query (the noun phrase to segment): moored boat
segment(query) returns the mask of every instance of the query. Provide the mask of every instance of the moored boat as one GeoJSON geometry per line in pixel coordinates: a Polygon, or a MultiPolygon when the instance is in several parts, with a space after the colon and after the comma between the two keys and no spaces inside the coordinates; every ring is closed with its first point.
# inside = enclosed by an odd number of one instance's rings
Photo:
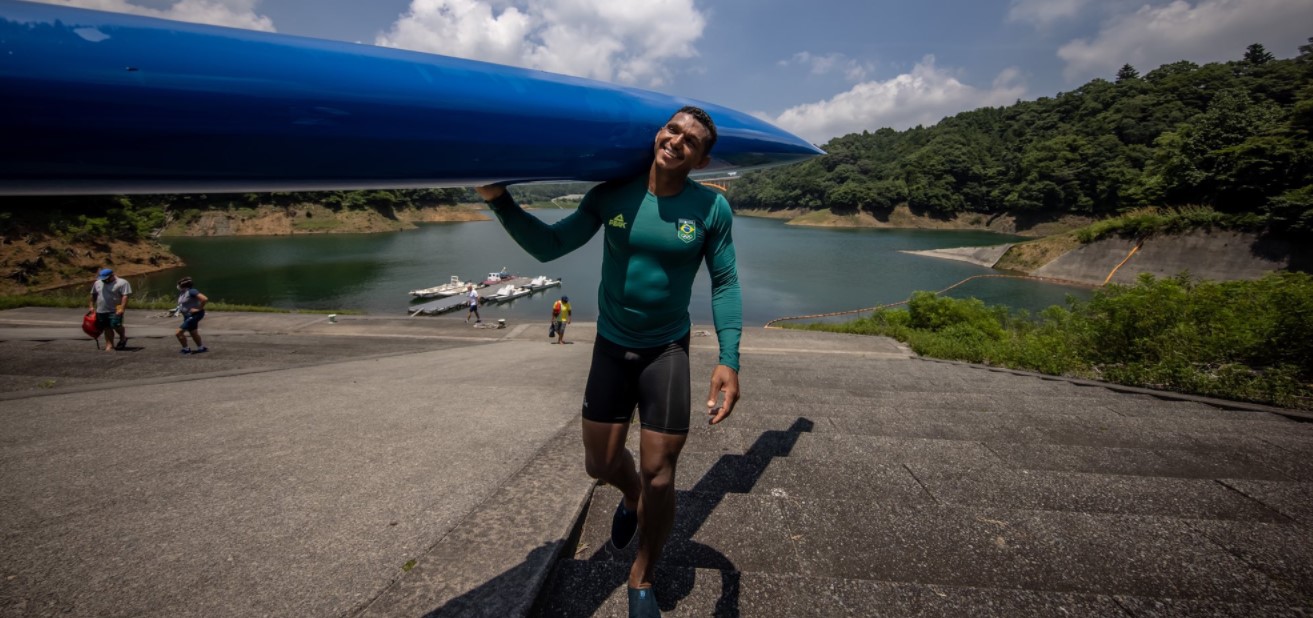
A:
{"type": "Polygon", "coordinates": [[[562,281],[561,279],[556,279],[545,276],[537,276],[524,286],[531,290],[531,292],[535,292],[557,286],[561,285],[562,281]]]}
{"type": "Polygon", "coordinates": [[[460,277],[456,275],[452,275],[448,283],[428,288],[412,290],[408,293],[415,299],[425,299],[450,296],[464,292],[471,283],[462,281],[460,277]]]}
{"type": "Polygon", "coordinates": [[[481,285],[486,286],[495,285],[504,281],[515,278],[515,275],[509,273],[505,266],[501,271],[489,273],[481,285]]]}
{"type": "Polygon", "coordinates": [[[501,303],[525,296],[531,293],[530,288],[512,285],[505,285],[500,288],[492,295],[485,297],[488,302],[497,303],[501,303]]]}

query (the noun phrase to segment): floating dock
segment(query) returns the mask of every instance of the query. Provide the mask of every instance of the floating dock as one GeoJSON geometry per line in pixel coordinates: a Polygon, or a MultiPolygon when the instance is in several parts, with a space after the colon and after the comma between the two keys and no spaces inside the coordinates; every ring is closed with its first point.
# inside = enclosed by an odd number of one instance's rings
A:
{"type": "MultiPolygon", "coordinates": [[[[469,300],[465,292],[458,295],[435,299],[420,303],[411,304],[406,311],[412,316],[430,316],[439,315],[459,310],[467,306],[469,300]]],[[[536,277],[513,277],[495,284],[478,288],[478,289],[495,291],[505,285],[512,285],[522,287],[529,287],[529,283],[536,277]]],[[[527,297],[560,285],[559,282],[551,286],[534,288],[527,297]]],[[[508,301],[492,301],[490,295],[481,295],[486,304],[501,304],[508,301]]]]}

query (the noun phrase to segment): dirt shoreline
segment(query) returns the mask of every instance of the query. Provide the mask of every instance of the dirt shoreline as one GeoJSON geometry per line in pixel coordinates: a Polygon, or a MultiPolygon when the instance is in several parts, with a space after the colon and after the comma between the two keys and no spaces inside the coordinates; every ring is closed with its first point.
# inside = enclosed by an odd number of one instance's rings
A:
{"type": "MultiPolygon", "coordinates": [[[[0,240],[0,294],[22,294],[48,292],[90,284],[99,269],[109,266],[120,276],[133,277],[182,268],[186,263],[157,238],[131,242],[104,239],[79,241],[43,232],[32,232],[0,240]]],[[[185,222],[174,221],[161,230],[161,237],[286,235],[391,232],[415,229],[422,223],[447,223],[491,220],[480,204],[462,204],[399,209],[394,220],[376,211],[335,211],[319,205],[306,204],[288,208],[267,206],[220,211],[206,211],[185,222]]]]}
{"type": "Polygon", "coordinates": [[[415,229],[419,223],[486,221],[490,218],[471,204],[398,209],[393,219],[373,210],[357,210],[337,211],[318,204],[302,204],[291,207],[260,206],[253,208],[204,211],[185,220],[172,222],[163,229],[161,236],[244,236],[340,233],[376,233],[415,229]]]}
{"type": "Polygon", "coordinates": [[[941,217],[915,212],[905,204],[883,213],[858,212],[854,213],[836,213],[828,209],[814,211],[802,209],[739,209],[734,214],[741,216],[787,220],[787,224],[801,226],[888,229],[976,230],[1036,238],[1067,232],[1094,223],[1094,218],[1072,215],[1051,216],[1037,215],[1025,217],[1010,214],[960,213],[951,217],[941,217]]]}

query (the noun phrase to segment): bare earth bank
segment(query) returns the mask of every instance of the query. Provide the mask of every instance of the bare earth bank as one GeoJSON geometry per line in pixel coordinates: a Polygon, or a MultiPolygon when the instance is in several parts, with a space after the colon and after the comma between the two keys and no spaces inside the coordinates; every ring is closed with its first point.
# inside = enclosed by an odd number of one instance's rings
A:
{"type": "MultiPolygon", "coordinates": [[[[154,239],[131,242],[113,240],[77,241],[45,233],[28,233],[15,238],[0,238],[0,294],[23,294],[91,282],[99,268],[110,266],[121,276],[134,276],[185,266],[184,262],[165,245],[154,239]]],[[[488,214],[469,204],[398,209],[395,218],[386,217],[377,211],[336,211],[320,205],[305,204],[287,208],[267,206],[219,211],[206,211],[186,221],[175,221],[162,231],[163,236],[290,235],[301,234],[390,232],[413,229],[420,223],[479,221],[489,220],[488,214]]]]}

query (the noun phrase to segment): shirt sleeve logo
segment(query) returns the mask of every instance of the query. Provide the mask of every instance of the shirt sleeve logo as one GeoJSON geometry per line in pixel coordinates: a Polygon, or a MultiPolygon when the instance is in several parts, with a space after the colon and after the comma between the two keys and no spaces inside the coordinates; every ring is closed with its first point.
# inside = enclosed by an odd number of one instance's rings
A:
{"type": "Polygon", "coordinates": [[[618,214],[608,222],[608,225],[622,229],[626,229],[626,222],[622,214],[618,214]]]}
{"type": "Polygon", "coordinates": [[[686,219],[678,219],[677,234],[679,239],[685,243],[690,243],[695,239],[697,230],[695,221],[686,219]]]}

